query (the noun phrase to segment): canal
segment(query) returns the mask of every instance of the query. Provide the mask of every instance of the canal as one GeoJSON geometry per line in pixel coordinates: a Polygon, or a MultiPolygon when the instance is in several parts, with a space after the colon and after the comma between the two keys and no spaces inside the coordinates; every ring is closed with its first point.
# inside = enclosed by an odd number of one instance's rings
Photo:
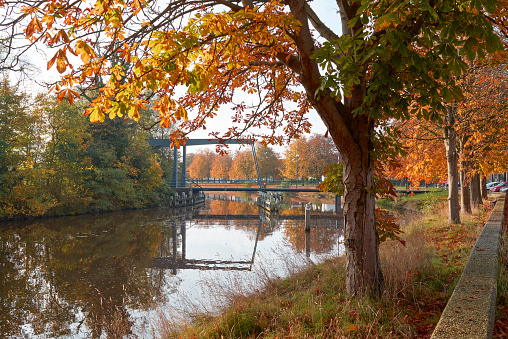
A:
{"type": "Polygon", "coordinates": [[[125,211],[113,213],[0,223],[0,338],[113,338],[125,336],[129,338],[156,338],[163,317],[186,319],[193,312],[214,312],[228,296],[261,288],[266,279],[285,276],[306,264],[342,253],[340,242],[342,231],[342,221],[331,214],[327,218],[328,205],[315,204],[310,234],[304,231],[303,209],[301,204],[289,204],[277,215],[269,215],[259,210],[257,205],[245,197],[209,196],[205,205],[198,208],[125,211]]]}

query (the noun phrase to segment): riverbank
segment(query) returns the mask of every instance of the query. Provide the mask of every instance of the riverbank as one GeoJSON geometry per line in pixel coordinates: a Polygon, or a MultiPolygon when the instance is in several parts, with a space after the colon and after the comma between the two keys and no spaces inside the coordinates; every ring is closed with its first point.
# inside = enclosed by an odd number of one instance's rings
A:
{"type": "MultiPolygon", "coordinates": [[[[418,198],[402,199],[397,203],[405,207],[400,219],[405,233],[402,237],[406,246],[394,241],[381,244],[381,254],[386,286],[385,297],[380,299],[351,299],[347,297],[344,285],[345,277],[344,258],[336,258],[317,265],[312,265],[285,279],[267,279],[264,290],[245,296],[235,296],[221,311],[220,315],[212,317],[203,315],[194,317],[195,321],[181,328],[166,322],[162,336],[166,338],[180,337],[185,338],[244,338],[248,337],[269,338],[281,337],[300,338],[323,338],[327,337],[354,338],[380,337],[385,338],[405,338],[409,337],[428,338],[435,327],[473,246],[490,212],[487,208],[482,208],[470,216],[463,215],[463,224],[448,226],[446,212],[446,197],[439,195],[431,195],[418,198]],[[410,204],[413,211],[408,211],[410,204]]],[[[501,307],[506,303],[506,294],[500,293],[501,307]]],[[[503,330],[498,321],[496,328],[497,333],[503,330]]],[[[500,320],[507,316],[500,310],[500,320]]],[[[396,203],[392,208],[398,210],[396,203]]]]}
{"type": "Polygon", "coordinates": [[[147,193],[138,199],[131,201],[118,202],[113,199],[109,200],[107,198],[99,199],[94,199],[90,197],[81,198],[78,202],[71,204],[65,204],[55,203],[37,211],[36,213],[32,212],[20,212],[12,213],[0,209],[0,223],[4,222],[15,221],[43,219],[60,217],[86,215],[92,215],[106,213],[165,207],[171,206],[175,197],[175,192],[168,186],[163,182],[155,191],[147,193]]]}

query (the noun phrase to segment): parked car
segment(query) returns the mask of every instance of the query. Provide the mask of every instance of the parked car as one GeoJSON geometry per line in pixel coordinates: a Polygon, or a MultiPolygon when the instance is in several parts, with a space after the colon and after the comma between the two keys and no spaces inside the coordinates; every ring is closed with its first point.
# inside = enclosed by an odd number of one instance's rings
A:
{"type": "Polygon", "coordinates": [[[504,182],[506,183],[502,183],[492,187],[489,190],[492,192],[499,192],[500,189],[504,187],[508,187],[508,182],[504,182]]]}
{"type": "Polygon", "coordinates": [[[504,186],[506,187],[502,187],[499,191],[500,192],[507,193],[508,191],[508,186],[504,186]]]}
{"type": "Polygon", "coordinates": [[[489,188],[490,190],[490,188],[499,184],[503,183],[504,182],[495,181],[493,182],[491,182],[486,185],[488,190],[489,188]]]}

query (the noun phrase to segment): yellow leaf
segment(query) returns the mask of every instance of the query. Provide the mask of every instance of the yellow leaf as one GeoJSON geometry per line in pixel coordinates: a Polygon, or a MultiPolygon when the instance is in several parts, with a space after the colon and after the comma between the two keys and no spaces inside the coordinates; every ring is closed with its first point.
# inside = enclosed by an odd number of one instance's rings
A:
{"type": "Polygon", "coordinates": [[[138,110],[135,105],[133,105],[129,108],[128,115],[128,116],[132,118],[136,121],[138,121],[140,116],[138,110]]]}
{"type": "Polygon", "coordinates": [[[92,123],[95,122],[99,122],[97,121],[103,122],[105,119],[105,115],[101,112],[97,106],[96,106],[92,108],[91,112],[92,113],[88,112],[90,115],[90,120],[92,123]]]}
{"type": "Polygon", "coordinates": [[[177,119],[183,119],[184,121],[188,121],[187,111],[185,110],[183,106],[180,105],[175,113],[176,120],[177,119]]]}
{"type": "Polygon", "coordinates": [[[119,108],[119,106],[118,105],[114,105],[110,110],[109,113],[109,117],[110,119],[114,119],[117,115],[119,108]]]}

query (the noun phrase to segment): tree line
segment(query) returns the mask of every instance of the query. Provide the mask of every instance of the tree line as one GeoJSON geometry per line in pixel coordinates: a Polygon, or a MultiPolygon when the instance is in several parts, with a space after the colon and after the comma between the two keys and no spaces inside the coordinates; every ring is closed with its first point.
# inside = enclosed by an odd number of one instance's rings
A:
{"type": "MultiPolygon", "coordinates": [[[[308,138],[304,136],[292,141],[285,151],[282,157],[270,147],[257,144],[255,148],[261,178],[271,178],[277,180],[303,178],[321,178],[326,167],[338,161],[338,153],[331,139],[319,134],[314,134],[308,138]]],[[[211,178],[229,179],[233,180],[240,179],[257,178],[257,172],[255,166],[253,153],[249,148],[232,154],[218,154],[214,151],[202,150],[188,156],[188,177],[192,179],[211,178]]]]}
{"type": "Polygon", "coordinates": [[[453,223],[461,223],[460,213],[471,213],[472,209],[478,208],[487,197],[486,179],[493,174],[506,172],[508,165],[507,149],[508,115],[508,74],[505,63],[499,63],[496,58],[504,60],[504,53],[500,53],[483,62],[472,63],[456,81],[465,97],[448,106],[447,114],[440,120],[431,121],[418,119],[416,115],[404,121],[400,120],[393,124],[399,134],[399,141],[405,150],[405,155],[397,158],[398,165],[388,172],[396,178],[407,177],[417,186],[419,181],[433,182],[449,182],[449,220],[453,223]],[[460,182],[460,196],[458,191],[460,182]]]}
{"type": "Polygon", "coordinates": [[[62,215],[115,210],[160,205],[172,194],[164,179],[164,172],[170,173],[169,162],[152,150],[146,141],[148,134],[140,129],[136,123],[115,119],[93,124],[82,114],[87,102],[70,104],[66,101],[58,102],[57,97],[45,95],[31,96],[21,90],[19,85],[10,83],[8,77],[0,80],[0,219],[62,215]]]}

